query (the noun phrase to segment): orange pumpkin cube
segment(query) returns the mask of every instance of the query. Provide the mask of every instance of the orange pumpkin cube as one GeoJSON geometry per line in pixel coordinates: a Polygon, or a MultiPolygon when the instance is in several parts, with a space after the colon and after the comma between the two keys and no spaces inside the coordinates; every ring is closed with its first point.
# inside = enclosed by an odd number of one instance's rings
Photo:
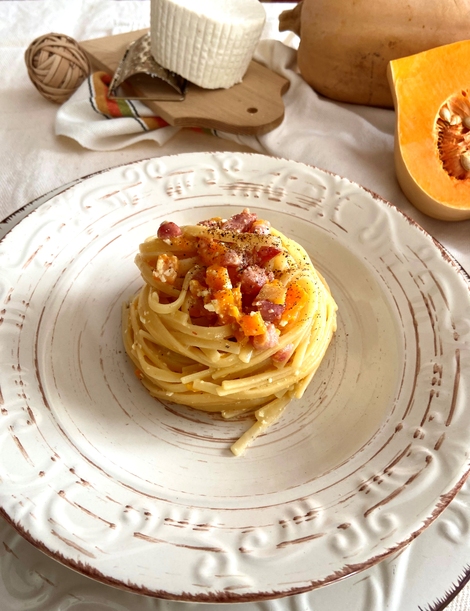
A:
{"type": "Polygon", "coordinates": [[[210,266],[206,269],[206,283],[209,288],[214,291],[225,289],[232,289],[232,284],[230,278],[229,273],[226,267],[214,264],[210,266]]]}
{"type": "Polygon", "coordinates": [[[285,309],[281,317],[280,326],[284,326],[297,320],[299,315],[308,302],[308,294],[297,281],[293,281],[287,288],[285,302],[285,309]]]}
{"type": "MultiPolygon", "coordinates": [[[[237,286],[235,289],[222,289],[213,293],[210,303],[213,307],[213,311],[218,315],[219,321],[223,324],[225,324],[237,321],[240,315],[241,305],[241,294],[240,290],[237,286]]],[[[206,309],[209,309],[206,304],[206,309]]]]}
{"type": "Polygon", "coordinates": [[[214,264],[218,264],[226,254],[228,248],[223,243],[213,240],[203,238],[199,238],[196,242],[197,252],[200,257],[203,264],[207,266],[210,266],[214,264]]]}
{"type": "Polygon", "coordinates": [[[266,333],[266,325],[259,311],[255,311],[248,314],[241,316],[238,322],[245,336],[255,336],[262,335],[266,333]]]}

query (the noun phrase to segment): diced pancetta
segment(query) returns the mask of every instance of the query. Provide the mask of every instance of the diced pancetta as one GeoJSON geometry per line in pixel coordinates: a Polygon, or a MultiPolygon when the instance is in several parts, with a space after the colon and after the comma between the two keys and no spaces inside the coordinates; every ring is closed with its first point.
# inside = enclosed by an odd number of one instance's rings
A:
{"type": "Polygon", "coordinates": [[[253,224],[257,219],[256,213],[251,213],[248,209],[244,209],[241,213],[233,215],[233,216],[223,223],[222,222],[221,228],[224,229],[237,232],[239,233],[244,232],[248,232],[253,224]]]}
{"type": "Polygon", "coordinates": [[[239,275],[240,283],[240,287],[242,294],[255,295],[259,293],[264,284],[268,281],[268,277],[266,271],[262,268],[256,265],[250,265],[242,270],[239,275]]]}
{"type": "Polygon", "coordinates": [[[281,318],[285,308],[285,304],[275,304],[270,301],[266,300],[256,301],[256,306],[262,317],[264,321],[274,323],[279,322],[281,318]]]}
{"type": "Polygon", "coordinates": [[[281,364],[282,363],[286,363],[292,355],[294,351],[294,344],[290,343],[285,346],[285,347],[281,349],[272,356],[272,360],[277,363],[281,364]]]}
{"type": "Polygon", "coordinates": [[[241,255],[235,249],[227,248],[225,252],[221,256],[219,260],[219,264],[226,267],[239,266],[243,263],[243,259],[241,255]]]}
{"type": "Polygon", "coordinates": [[[263,266],[269,261],[282,252],[282,249],[274,246],[262,246],[257,248],[254,254],[255,260],[258,265],[263,266]]]}
{"type": "Polygon", "coordinates": [[[266,331],[264,334],[255,336],[252,339],[253,346],[257,350],[266,350],[274,347],[278,344],[279,340],[279,335],[277,330],[273,323],[266,323],[266,331]]]}
{"type": "Polygon", "coordinates": [[[176,223],[169,221],[164,221],[160,226],[157,233],[157,237],[161,239],[169,239],[177,237],[182,235],[182,230],[176,223]]]}
{"type": "Polygon", "coordinates": [[[250,228],[250,233],[254,233],[260,235],[266,235],[270,234],[271,230],[271,226],[269,222],[263,219],[256,219],[252,224],[250,228]]]}

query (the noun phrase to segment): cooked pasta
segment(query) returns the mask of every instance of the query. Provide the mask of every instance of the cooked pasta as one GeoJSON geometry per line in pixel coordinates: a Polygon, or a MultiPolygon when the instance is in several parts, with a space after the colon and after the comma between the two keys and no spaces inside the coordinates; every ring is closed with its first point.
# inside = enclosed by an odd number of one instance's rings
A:
{"type": "Polygon", "coordinates": [[[141,243],[135,260],[144,281],[143,287],[123,309],[123,338],[126,351],[136,367],[136,374],[153,397],[210,412],[220,412],[225,419],[251,412],[255,415],[253,424],[230,448],[235,455],[240,455],[253,440],[276,421],[292,399],[301,397],[321,362],[336,328],[336,304],[323,277],[316,270],[304,248],[246,209],[228,219],[214,218],[197,224],[180,227],[172,222],[162,222],[156,235],[141,243]]]}

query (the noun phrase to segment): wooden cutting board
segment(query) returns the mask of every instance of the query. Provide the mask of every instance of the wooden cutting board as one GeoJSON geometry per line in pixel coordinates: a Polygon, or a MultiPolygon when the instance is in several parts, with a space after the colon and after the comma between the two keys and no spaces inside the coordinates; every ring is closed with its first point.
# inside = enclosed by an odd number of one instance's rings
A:
{"type": "MultiPolygon", "coordinates": [[[[282,96],[289,86],[290,81],[252,60],[242,82],[227,89],[210,90],[201,88],[191,83],[187,86],[185,99],[181,101],[160,101],[142,100],[149,108],[171,125],[182,127],[197,127],[215,129],[235,134],[256,135],[263,134],[273,129],[281,123],[284,115],[284,107],[282,96]]],[[[93,68],[105,71],[112,75],[118,66],[128,46],[149,30],[139,30],[122,34],[80,42],[80,45],[88,55],[93,68]]],[[[132,83],[138,95],[145,95],[144,90],[139,91],[138,85],[132,83]]]]}

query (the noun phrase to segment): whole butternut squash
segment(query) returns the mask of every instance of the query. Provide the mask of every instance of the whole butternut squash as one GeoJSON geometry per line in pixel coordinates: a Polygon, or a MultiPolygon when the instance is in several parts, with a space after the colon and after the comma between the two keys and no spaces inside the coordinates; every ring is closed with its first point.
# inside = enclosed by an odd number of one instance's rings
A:
{"type": "Polygon", "coordinates": [[[410,55],[442,45],[470,38],[470,0],[302,0],[296,8],[282,13],[279,22],[280,31],[291,30],[301,36],[298,52],[298,67],[303,78],[320,94],[338,101],[392,108],[393,103],[386,75],[387,65],[391,60],[410,55]]]}

